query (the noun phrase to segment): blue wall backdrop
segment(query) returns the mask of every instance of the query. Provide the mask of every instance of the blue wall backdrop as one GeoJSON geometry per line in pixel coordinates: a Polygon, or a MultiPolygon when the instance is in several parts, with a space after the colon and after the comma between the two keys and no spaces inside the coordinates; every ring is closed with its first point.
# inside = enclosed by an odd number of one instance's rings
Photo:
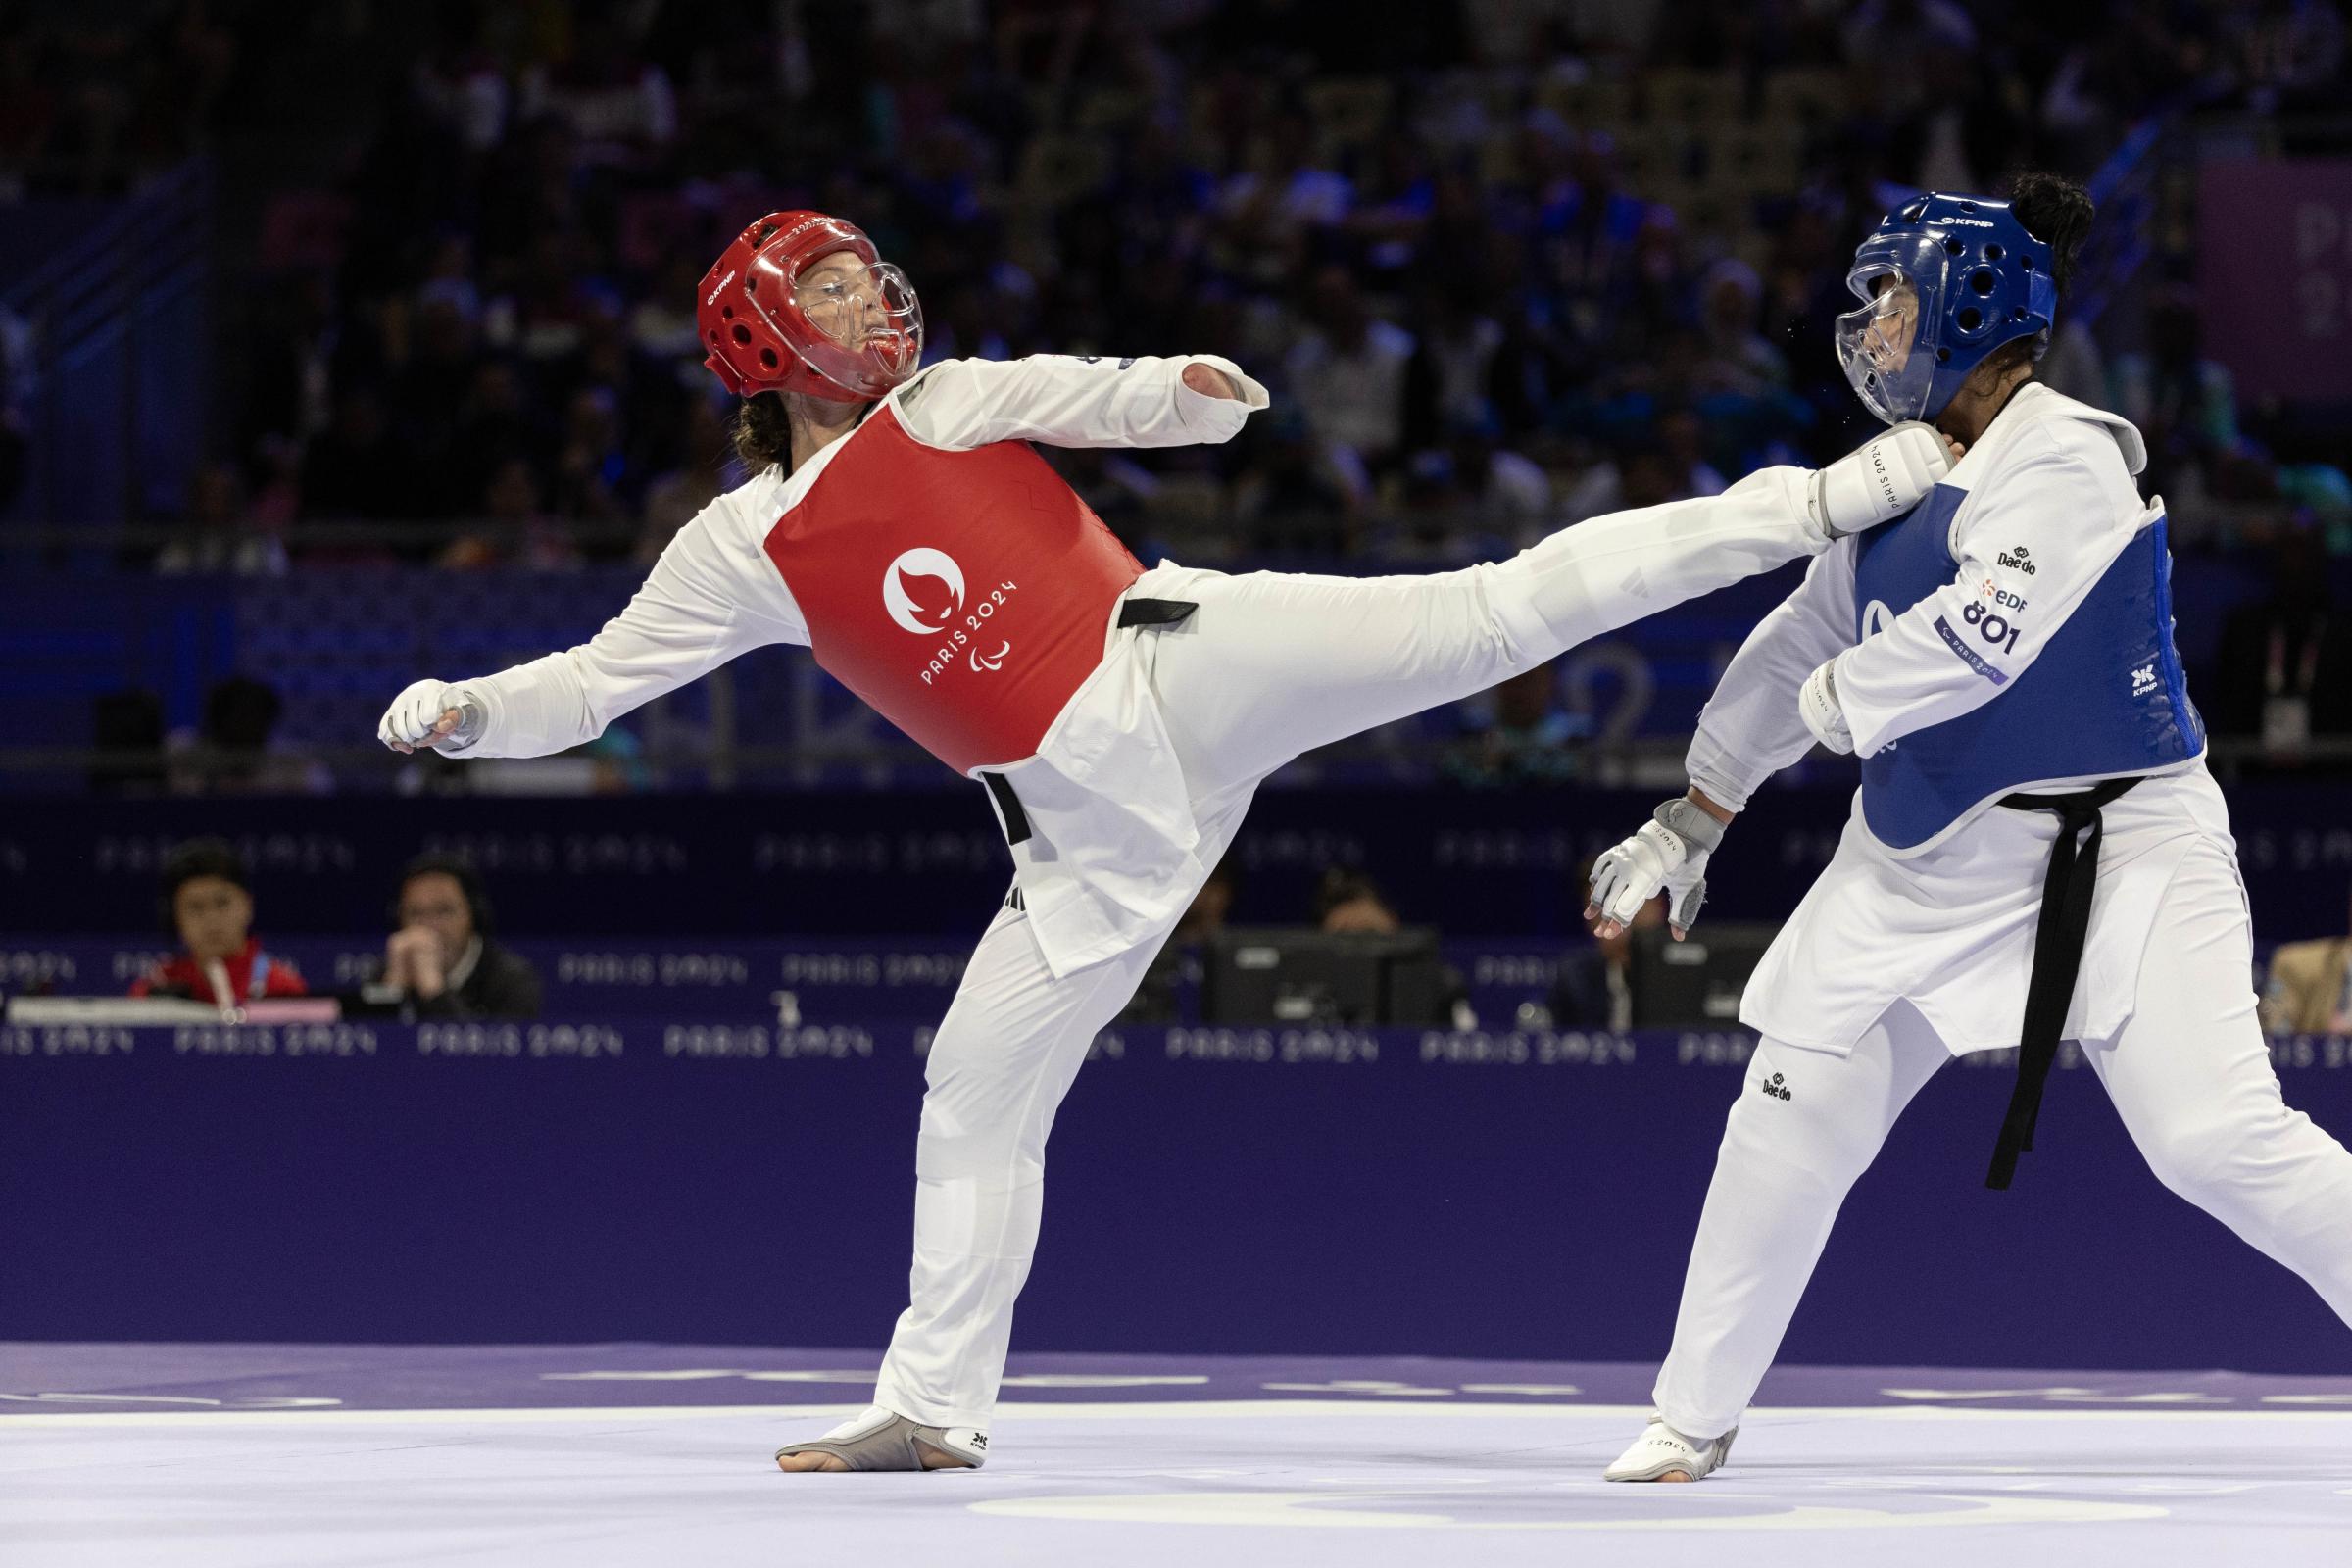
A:
{"type": "MultiPolygon", "coordinates": [[[[1008,877],[1003,845],[976,791],[580,800],[31,800],[0,826],[0,989],[117,993],[158,939],[153,878],[172,842],[224,831],[255,859],[262,928],[325,987],[347,985],[380,944],[394,870],[419,848],[459,848],[485,864],[505,924],[549,976],[551,1023],[453,1031],[353,1023],[314,1031],[0,1029],[0,1338],[723,1342],[878,1347],[903,1300],[923,1034],[1008,877]]],[[[1497,1027],[1575,935],[1574,866],[1647,813],[1651,792],[1449,794],[1269,790],[1240,846],[1244,920],[1298,917],[1322,865],[1369,866],[1407,914],[1445,927],[1489,1032],[1223,1033],[1128,1026],[1103,1039],[1057,1123],[1044,1250],[1016,1332],[1032,1349],[1372,1352],[1645,1359],[1662,1353],[1723,1115],[1740,1087],[1744,1036],[1511,1034],[1497,1027]]],[[[1786,1353],[1808,1362],[2352,1370],[2352,1339],[2307,1289],[2149,1178],[2087,1070],[2062,1071],[2017,1191],[1991,1195],[1979,1185],[2009,1080],[2002,1063],[1972,1060],[1929,1087],[1853,1197],[1786,1353]]],[[[2266,780],[2231,801],[2260,931],[2272,940],[2340,928],[2352,840],[2330,787],[2266,780]]],[[[1834,844],[1845,795],[1826,786],[1763,795],[1717,861],[1712,918],[1783,916],[1834,844]]],[[[2352,1135],[2352,1046],[2294,1040],[2278,1047],[2288,1098],[2339,1136],[2352,1135]]]]}
{"type": "MultiPolygon", "coordinates": [[[[536,1026],[1,1030],[0,1339],[650,1341],[879,1347],[904,1298],[922,1035],[909,1025],[793,1030],[651,1018],[536,1026]]],[[[1063,1109],[1054,1141],[1044,1245],[1015,1328],[1019,1347],[1059,1350],[1379,1352],[1648,1360],[1663,1351],[1721,1121],[1741,1081],[1742,1037],[1151,1030],[1107,1033],[1063,1109]]],[[[2352,1337],[2301,1283],[2159,1188],[2140,1164],[2086,1067],[2061,1069],[2016,1190],[1995,1195],[1980,1185],[2010,1076],[2002,1063],[1956,1063],[1924,1093],[1853,1195],[1785,1351],[1790,1361],[2352,1371],[2352,1337]]],[[[2352,1132],[2352,1054],[2341,1040],[2281,1043],[2287,1097],[2340,1135],[2352,1132]]]]}

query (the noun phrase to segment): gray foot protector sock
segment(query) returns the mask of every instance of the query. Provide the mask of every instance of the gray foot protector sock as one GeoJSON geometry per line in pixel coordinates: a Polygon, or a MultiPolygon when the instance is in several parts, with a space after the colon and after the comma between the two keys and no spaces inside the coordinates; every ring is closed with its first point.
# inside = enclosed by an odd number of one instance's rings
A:
{"type": "Polygon", "coordinates": [[[823,1439],[786,1446],[776,1451],[776,1459],[813,1452],[839,1458],[853,1471],[918,1471],[926,1469],[923,1450],[927,1447],[962,1461],[970,1468],[979,1468],[986,1460],[988,1436],[975,1429],[926,1426],[878,1408],[828,1433],[823,1439]]]}

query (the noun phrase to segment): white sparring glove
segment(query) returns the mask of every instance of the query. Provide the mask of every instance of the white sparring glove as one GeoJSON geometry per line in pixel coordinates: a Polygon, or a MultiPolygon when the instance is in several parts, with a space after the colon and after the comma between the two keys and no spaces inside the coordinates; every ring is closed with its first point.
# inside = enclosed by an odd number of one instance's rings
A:
{"type": "Polygon", "coordinates": [[[1724,825],[1684,796],[1660,804],[1650,822],[1595,859],[1586,917],[1600,917],[1608,926],[1625,927],[1650,899],[1664,893],[1669,897],[1669,921],[1678,937],[1693,925],[1705,897],[1705,866],[1712,850],[1722,842],[1724,825]]]}
{"type": "Polygon", "coordinates": [[[390,749],[406,754],[425,746],[440,749],[466,747],[479,737],[482,726],[481,708],[463,687],[429,679],[412,683],[393,700],[379,722],[378,739],[390,749]]]}
{"type": "Polygon", "coordinates": [[[1835,661],[1823,662],[1803,683],[1797,695],[1800,715],[1806,727],[1823,746],[1841,756],[1854,752],[1853,737],[1836,692],[1833,669],[1835,661]]]}
{"type": "Polygon", "coordinates": [[[1808,517],[1830,541],[1887,522],[1916,507],[1952,466],[1953,458],[1945,437],[1933,426],[1919,420],[1898,423],[1812,475],[1808,491],[1808,517]]]}

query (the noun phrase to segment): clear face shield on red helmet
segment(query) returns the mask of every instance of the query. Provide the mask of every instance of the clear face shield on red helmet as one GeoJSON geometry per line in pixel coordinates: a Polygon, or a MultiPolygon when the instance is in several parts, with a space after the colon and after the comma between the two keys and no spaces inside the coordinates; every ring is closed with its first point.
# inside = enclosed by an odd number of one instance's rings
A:
{"type": "Polygon", "coordinates": [[[880,398],[911,376],[919,366],[924,338],[922,311],[913,286],[896,265],[865,261],[858,252],[844,248],[796,263],[778,250],[764,250],[753,258],[745,289],[755,311],[819,373],[855,393],[880,398]]]}

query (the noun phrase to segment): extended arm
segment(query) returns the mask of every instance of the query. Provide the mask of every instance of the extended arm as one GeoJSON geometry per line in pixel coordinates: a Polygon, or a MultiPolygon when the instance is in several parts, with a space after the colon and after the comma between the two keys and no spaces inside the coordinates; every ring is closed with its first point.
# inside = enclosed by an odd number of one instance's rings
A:
{"type": "Polygon", "coordinates": [[[772,565],[720,504],[715,502],[676,536],[626,608],[590,641],[492,675],[456,683],[420,681],[400,694],[379,728],[379,738],[398,751],[428,744],[454,757],[533,757],[551,755],[595,738],[616,717],[755,647],[776,642],[807,642],[806,631],[772,565]]]}
{"type": "MultiPolygon", "coordinates": [[[[1681,941],[1704,904],[1706,860],[1733,817],[1761,780],[1800,758],[1813,742],[1793,701],[1810,671],[1852,641],[1855,531],[1884,522],[1916,505],[1950,466],[1945,438],[1926,425],[1897,426],[1814,476],[1804,488],[1807,510],[1826,544],[1796,591],[1758,625],[1736,656],[1700,717],[1686,765],[1691,785],[1686,796],[1664,803],[1637,832],[1596,859],[1585,913],[1602,937],[1616,935],[1650,898],[1666,894],[1673,936],[1681,941]]],[[[1752,474],[1727,495],[1758,481],[1752,474]]]]}
{"type": "Polygon", "coordinates": [[[1799,587],[1757,625],[1737,653],[1700,716],[1686,764],[1690,787],[1685,799],[1666,802],[1642,828],[1596,859],[1586,913],[1602,936],[1613,936],[1652,896],[1667,895],[1672,934],[1679,941],[1696,918],[1705,897],[1705,863],[1730,821],[1764,778],[1801,758],[1814,741],[1797,714],[1794,694],[1814,667],[1851,643],[1854,544],[1849,536],[1814,560],[1799,587]]]}
{"type": "Polygon", "coordinates": [[[1815,742],[1796,711],[1795,693],[1817,666],[1854,645],[1853,584],[1855,545],[1848,539],[1814,561],[1800,586],[1757,625],[1735,656],[1701,712],[1687,757],[1687,774],[1693,788],[1729,813],[1743,809],[1752,791],[1766,778],[1802,758],[1815,742]]]}
{"type": "Polygon", "coordinates": [[[928,445],[957,450],[1003,440],[1026,440],[1066,447],[1163,446],[1225,442],[1238,433],[1250,413],[1268,407],[1268,392],[1230,361],[1211,355],[1119,359],[1037,354],[1017,361],[952,360],[935,366],[894,396],[900,418],[909,434],[928,445]]]}

